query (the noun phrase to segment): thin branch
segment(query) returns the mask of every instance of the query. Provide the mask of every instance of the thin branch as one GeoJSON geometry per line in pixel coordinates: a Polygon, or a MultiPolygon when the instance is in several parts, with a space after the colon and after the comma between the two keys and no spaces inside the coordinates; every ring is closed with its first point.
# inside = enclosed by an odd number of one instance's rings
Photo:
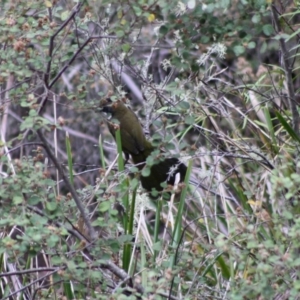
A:
{"type": "MultiPolygon", "coordinates": [[[[113,36],[93,36],[88,38],[74,54],[71,58],[57,74],[52,80],[48,86],[47,85],[45,81],[45,83],[48,89],[51,89],[61,76],[71,65],[77,57],[87,45],[90,42],[94,39],[105,38],[116,38],[113,36]]],[[[44,108],[48,99],[48,95],[46,95],[42,101],[39,109],[38,114],[40,115],[44,108]]]]}
{"type": "MultiPolygon", "coordinates": [[[[71,226],[75,229],[68,228],[61,223],[57,221],[49,220],[49,222],[59,228],[63,228],[67,230],[69,234],[75,237],[81,241],[83,241],[89,244],[90,242],[90,240],[85,236],[78,230],[77,230],[75,226],[71,226]]],[[[30,211],[34,212],[39,215],[45,217],[47,217],[47,215],[45,215],[43,211],[36,207],[28,205],[27,207],[30,211]]],[[[66,219],[69,221],[67,218],[66,219]]]]}
{"type": "Polygon", "coordinates": [[[55,156],[49,146],[44,135],[41,130],[40,128],[37,132],[37,133],[41,141],[43,142],[45,150],[50,158],[62,177],[63,180],[67,188],[70,192],[76,204],[85,223],[88,229],[89,233],[90,236],[92,240],[95,240],[97,236],[95,231],[91,224],[91,223],[85,211],[85,209],[75,190],[73,186],[70,182],[68,178],[65,174],[63,169],[55,156]]]}
{"type": "Polygon", "coordinates": [[[47,65],[46,71],[44,75],[44,81],[47,88],[50,88],[49,84],[49,80],[51,69],[52,60],[52,56],[54,48],[54,41],[56,37],[68,24],[75,16],[80,10],[83,4],[83,2],[79,2],[75,7],[72,13],[51,37],[50,39],[49,48],[49,58],[50,58],[47,65]]]}
{"type": "Polygon", "coordinates": [[[0,95],[0,96],[5,93],[11,90],[16,89],[16,88],[24,83],[28,82],[32,79],[27,79],[29,78],[25,79],[19,82],[14,84],[14,85],[3,90],[1,90],[0,95]]]}
{"type": "Polygon", "coordinates": [[[9,149],[7,153],[9,153],[17,150],[22,147],[29,146],[44,146],[44,144],[39,142],[27,142],[29,143],[24,143],[20,144],[17,146],[13,148],[9,149]]]}
{"type": "Polygon", "coordinates": [[[2,300],[6,299],[10,299],[13,296],[19,293],[20,293],[25,290],[29,287],[42,280],[50,276],[51,276],[57,272],[58,272],[59,269],[58,268],[54,271],[50,272],[50,273],[35,280],[24,286],[23,288],[19,289],[16,291],[3,298],[2,299],[2,300]]]}
{"type": "Polygon", "coordinates": [[[88,38],[76,52],[65,66],[62,68],[51,82],[49,85],[49,89],[50,88],[55,84],[62,74],[63,73],[67,70],[76,58],[85,47],[92,39],[91,37],[89,38],[88,38]]]}
{"type": "Polygon", "coordinates": [[[17,275],[21,275],[33,273],[40,272],[48,272],[46,271],[56,272],[64,268],[52,267],[44,267],[44,268],[26,269],[27,270],[17,271],[2,273],[0,273],[0,277],[7,277],[17,275]]]}
{"type": "MultiPolygon", "coordinates": [[[[104,268],[109,270],[111,272],[116,276],[122,280],[127,280],[131,279],[131,278],[126,271],[119,267],[111,261],[109,259],[108,261],[101,263],[100,268],[104,268]]],[[[84,236],[79,232],[72,229],[66,228],[66,230],[81,241],[86,241],[84,242],[90,243],[90,241],[84,236]]],[[[41,215],[45,216],[43,212],[37,208],[36,207],[28,206],[29,209],[41,215]]],[[[93,261],[93,257],[87,252],[89,251],[86,251],[82,252],[83,256],[89,261],[93,261]]],[[[144,293],[144,289],[141,285],[137,284],[135,288],[138,292],[142,294],[144,293]]],[[[61,223],[57,222],[53,222],[54,225],[61,228],[65,228],[61,223]]],[[[90,244],[90,247],[92,247],[92,244],[90,244]]]]}

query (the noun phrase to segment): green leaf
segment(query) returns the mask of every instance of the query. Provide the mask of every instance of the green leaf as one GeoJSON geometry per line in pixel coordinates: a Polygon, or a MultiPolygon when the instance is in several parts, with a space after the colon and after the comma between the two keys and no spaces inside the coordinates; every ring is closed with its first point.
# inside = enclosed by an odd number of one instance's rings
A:
{"type": "Polygon", "coordinates": [[[189,125],[193,125],[195,122],[195,118],[193,117],[195,116],[189,115],[185,117],[185,123],[189,125]]]}
{"type": "Polygon", "coordinates": [[[267,43],[264,41],[261,46],[260,49],[260,53],[262,54],[266,52],[267,48],[267,43]]]}
{"type": "Polygon", "coordinates": [[[256,43],[253,41],[252,41],[248,43],[247,48],[250,49],[254,49],[256,47],[256,43]]]}
{"type": "Polygon", "coordinates": [[[133,178],[130,182],[130,185],[131,189],[134,189],[138,186],[139,182],[137,178],[133,178]]]}
{"type": "Polygon", "coordinates": [[[60,16],[62,21],[64,21],[68,18],[69,14],[69,12],[67,11],[63,11],[65,12],[62,12],[60,16]]]}
{"type": "Polygon", "coordinates": [[[34,109],[30,109],[29,114],[30,117],[34,117],[38,115],[38,112],[34,109]]]}
{"type": "Polygon", "coordinates": [[[13,198],[13,203],[16,205],[21,204],[23,201],[23,196],[21,195],[14,195],[13,198]]]}
{"type": "Polygon", "coordinates": [[[119,30],[117,31],[116,32],[116,36],[119,37],[120,37],[120,38],[125,36],[125,32],[123,30],[119,30]]]}
{"type": "Polygon", "coordinates": [[[130,173],[136,173],[140,170],[135,166],[133,166],[129,168],[130,173]]]}
{"type": "Polygon", "coordinates": [[[186,110],[190,108],[190,106],[189,102],[185,101],[182,101],[178,103],[179,107],[186,110]]]}
{"type": "Polygon", "coordinates": [[[273,26],[271,24],[267,24],[265,25],[264,25],[262,29],[264,34],[268,36],[271,36],[274,32],[273,26]]]}
{"type": "Polygon", "coordinates": [[[276,112],[276,115],[278,119],[284,128],[288,133],[291,137],[291,138],[300,143],[300,139],[299,137],[293,129],[286,121],[283,117],[279,112],[276,112]]]}
{"type": "Polygon", "coordinates": [[[41,199],[40,197],[36,195],[32,195],[28,200],[28,202],[30,205],[34,205],[38,204],[41,200],[41,199]]]}
{"type": "Polygon", "coordinates": [[[101,212],[105,212],[109,210],[111,206],[110,202],[108,201],[103,201],[105,202],[101,202],[99,206],[99,211],[101,212]]]}
{"type": "Polygon", "coordinates": [[[234,51],[236,56],[238,56],[244,53],[245,51],[245,50],[244,46],[240,45],[238,45],[234,47],[233,50],[234,51]]]}
{"type": "Polygon", "coordinates": [[[294,32],[290,35],[286,37],[286,42],[287,42],[295,36],[299,34],[300,32],[300,28],[294,32]]]}
{"type": "Polygon", "coordinates": [[[46,202],[46,207],[48,211],[52,212],[56,210],[57,208],[57,203],[53,201],[49,202],[46,202]]]}
{"type": "Polygon", "coordinates": [[[68,132],[66,132],[66,146],[68,161],[68,169],[70,177],[70,181],[72,185],[74,185],[74,181],[73,166],[73,159],[72,155],[71,144],[68,132]]]}
{"type": "Polygon", "coordinates": [[[205,35],[201,36],[201,40],[200,38],[201,43],[205,44],[209,42],[210,41],[210,37],[205,35]]]}
{"type": "Polygon", "coordinates": [[[119,154],[118,159],[118,169],[119,171],[123,171],[124,169],[124,164],[122,152],[122,144],[120,130],[119,128],[115,133],[116,140],[117,146],[118,156],[119,154]]]}
{"type": "Polygon", "coordinates": [[[142,176],[147,177],[149,176],[151,172],[150,173],[150,168],[148,167],[144,167],[146,168],[143,168],[142,172],[142,176]]]}
{"type": "Polygon", "coordinates": [[[261,19],[261,16],[259,14],[255,14],[252,18],[253,19],[251,19],[254,24],[260,23],[261,19]]]}
{"type": "Polygon", "coordinates": [[[125,45],[124,43],[121,47],[124,52],[127,53],[131,50],[131,45],[127,43],[125,45]]]}

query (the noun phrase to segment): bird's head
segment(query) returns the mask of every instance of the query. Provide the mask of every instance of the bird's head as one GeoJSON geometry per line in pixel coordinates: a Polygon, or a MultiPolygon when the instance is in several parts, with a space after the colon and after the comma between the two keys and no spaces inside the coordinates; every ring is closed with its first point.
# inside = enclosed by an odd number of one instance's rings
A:
{"type": "Polygon", "coordinates": [[[108,113],[112,115],[112,117],[116,117],[119,115],[121,115],[126,112],[127,108],[124,102],[126,101],[122,99],[119,99],[115,101],[114,101],[110,98],[105,98],[107,99],[102,99],[100,102],[100,108],[102,112],[108,113]]]}

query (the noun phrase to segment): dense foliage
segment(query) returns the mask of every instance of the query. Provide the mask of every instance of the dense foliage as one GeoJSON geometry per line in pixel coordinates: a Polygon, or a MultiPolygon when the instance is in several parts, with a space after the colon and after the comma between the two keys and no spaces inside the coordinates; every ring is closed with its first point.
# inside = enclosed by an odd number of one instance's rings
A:
{"type": "MultiPolygon", "coordinates": [[[[0,129],[0,234],[0,299],[296,299],[300,299],[299,257],[299,181],[299,75],[299,3],[295,1],[282,2],[263,0],[188,0],[184,1],[142,0],[113,1],[5,0],[0,3],[0,129]],[[147,137],[169,157],[178,157],[188,166],[185,183],[170,188],[174,195],[169,203],[161,199],[153,202],[139,185],[138,168],[129,161],[124,166],[119,136],[116,145],[105,124],[107,116],[99,110],[100,100],[109,96],[114,100],[125,98],[140,119],[147,137]]],[[[158,151],[149,157],[143,176],[157,160],[158,151]]]]}

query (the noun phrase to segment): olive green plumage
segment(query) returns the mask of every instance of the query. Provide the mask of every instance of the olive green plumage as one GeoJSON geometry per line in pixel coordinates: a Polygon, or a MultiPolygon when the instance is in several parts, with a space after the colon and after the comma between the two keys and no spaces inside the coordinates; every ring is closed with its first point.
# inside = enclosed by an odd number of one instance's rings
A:
{"type": "MultiPolygon", "coordinates": [[[[134,155],[138,156],[145,151],[145,146],[147,142],[143,132],[142,128],[136,115],[130,109],[126,107],[122,100],[119,100],[108,106],[104,106],[102,110],[104,112],[111,113],[113,119],[117,120],[119,122],[121,139],[122,143],[122,149],[127,159],[129,158],[129,155],[134,155]]],[[[117,129],[116,125],[109,121],[107,123],[110,132],[115,139],[115,133],[117,129]]]]}
{"type": "MultiPolygon", "coordinates": [[[[113,119],[117,120],[119,124],[122,147],[122,151],[123,151],[127,160],[131,157],[134,164],[136,164],[141,171],[145,165],[146,160],[156,148],[146,139],[141,125],[137,117],[133,111],[126,106],[122,100],[111,102],[109,99],[102,103],[102,111],[111,114],[113,119]]],[[[151,167],[149,176],[140,176],[140,180],[143,188],[150,192],[154,189],[159,192],[163,190],[162,183],[166,182],[167,184],[174,185],[176,173],[180,172],[180,182],[183,182],[188,168],[176,158],[162,158],[157,159],[151,167]],[[172,169],[173,173],[169,173],[172,169]]],[[[110,133],[111,133],[115,139],[115,133],[118,127],[110,121],[107,122],[110,133]]]]}

